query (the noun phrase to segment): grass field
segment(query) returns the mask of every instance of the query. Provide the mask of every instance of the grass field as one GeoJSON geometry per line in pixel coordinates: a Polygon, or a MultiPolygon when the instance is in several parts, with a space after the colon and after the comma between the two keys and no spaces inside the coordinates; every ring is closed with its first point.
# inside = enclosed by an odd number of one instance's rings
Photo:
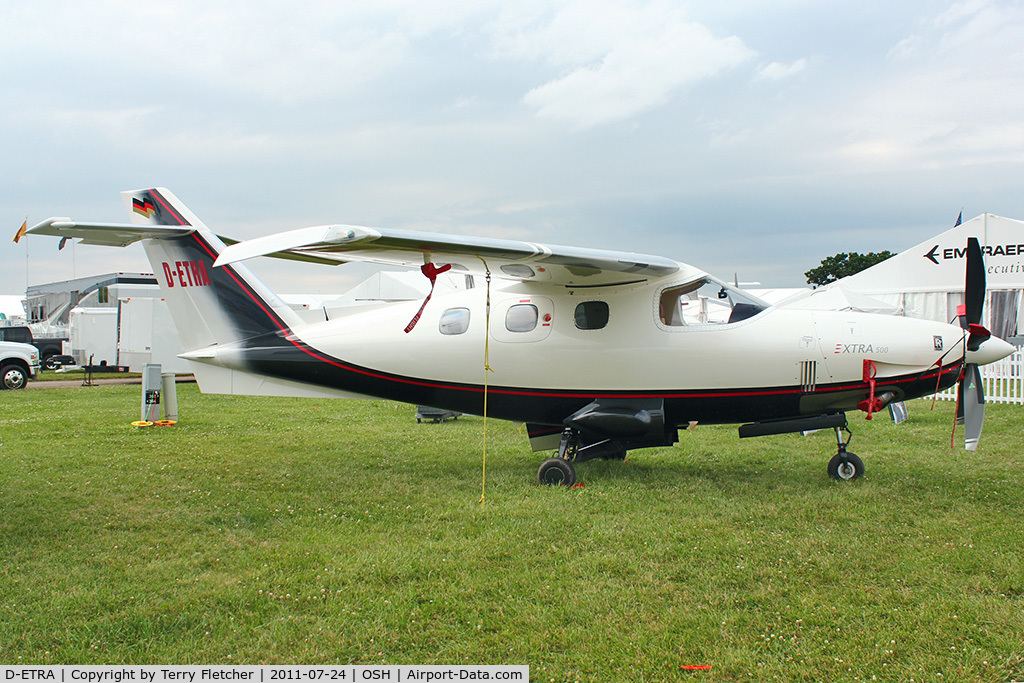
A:
{"type": "MultiPolygon", "coordinates": [[[[34,381],[38,382],[55,381],[77,381],[84,382],[88,374],[84,370],[71,370],[61,371],[41,370],[34,381]]],[[[141,373],[119,372],[93,372],[88,375],[92,380],[109,379],[124,379],[128,378],[141,377],[141,373]]]]}
{"type": "Polygon", "coordinates": [[[1024,578],[1022,408],[988,405],[985,437],[977,455],[949,449],[953,403],[912,402],[910,423],[853,417],[853,450],[865,459],[867,474],[855,483],[831,482],[824,468],[835,447],[832,433],[738,440],[733,426],[686,431],[676,448],[634,452],[628,462],[580,464],[581,489],[541,488],[534,484],[540,458],[511,424],[489,421],[486,506],[481,508],[481,418],[417,425],[411,407],[392,403],[204,396],[192,385],[179,385],[179,425],[138,430],[138,385],[0,392],[0,664],[185,664],[264,663],[529,664],[534,681],[790,680],[1005,681],[1024,679],[1024,578]],[[686,665],[711,665],[711,671],[687,673],[686,665]]]}

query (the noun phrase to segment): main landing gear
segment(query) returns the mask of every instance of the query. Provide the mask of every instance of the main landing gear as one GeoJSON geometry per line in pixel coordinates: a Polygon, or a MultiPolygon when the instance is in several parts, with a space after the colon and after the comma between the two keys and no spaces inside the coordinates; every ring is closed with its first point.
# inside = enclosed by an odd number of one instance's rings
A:
{"type": "Polygon", "coordinates": [[[544,461],[540,466],[538,473],[538,479],[540,484],[553,486],[557,485],[572,486],[575,484],[576,476],[575,469],[571,462],[560,457],[553,457],[544,461]]]}
{"type": "Polygon", "coordinates": [[[568,487],[574,486],[576,479],[575,469],[572,463],[576,458],[579,451],[580,441],[580,436],[578,431],[567,427],[562,434],[557,456],[545,460],[541,465],[538,471],[538,479],[540,484],[547,485],[562,485],[568,487]]]}
{"type": "Polygon", "coordinates": [[[854,453],[847,451],[847,447],[852,437],[852,433],[846,424],[840,427],[834,427],[838,446],[837,454],[833,456],[828,465],[828,474],[830,478],[842,481],[852,481],[862,476],[864,472],[864,465],[861,459],[854,453]],[[842,436],[842,431],[846,432],[848,436],[844,442],[842,436]]]}
{"type": "MultiPolygon", "coordinates": [[[[863,462],[857,455],[847,450],[852,436],[844,413],[837,413],[812,418],[745,425],[740,428],[740,437],[787,433],[807,430],[831,428],[836,432],[837,452],[828,463],[828,477],[838,481],[853,481],[863,476],[865,470],[863,462]],[[844,441],[843,432],[847,435],[844,441]]],[[[543,485],[560,485],[570,487],[576,483],[575,463],[597,458],[612,459],[624,459],[626,450],[622,441],[615,439],[608,439],[592,443],[584,443],[579,430],[567,427],[562,434],[557,456],[544,460],[538,471],[538,482],[543,485]]]]}
{"type": "Polygon", "coordinates": [[[573,463],[599,458],[606,459],[625,459],[626,450],[619,441],[609,439],[590,444],[583,444],[579,430],[567,428],[563,431],[557,456],[544,460],[538,471],[538,482],[543,485],[560,485],[571,487],[576,483],[576,475],[573,463]]]}

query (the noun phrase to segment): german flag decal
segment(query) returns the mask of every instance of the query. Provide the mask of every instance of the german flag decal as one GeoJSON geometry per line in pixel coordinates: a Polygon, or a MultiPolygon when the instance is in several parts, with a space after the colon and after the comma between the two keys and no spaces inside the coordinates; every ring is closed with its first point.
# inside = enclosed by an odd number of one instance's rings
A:
{"type": "Polygon", "coordinates": [[[133,198],[132,202],[133,204],[133,212],[152,219],[155,214],[155,206],[150,198],[146,197],[145,199],[133,198]]]}

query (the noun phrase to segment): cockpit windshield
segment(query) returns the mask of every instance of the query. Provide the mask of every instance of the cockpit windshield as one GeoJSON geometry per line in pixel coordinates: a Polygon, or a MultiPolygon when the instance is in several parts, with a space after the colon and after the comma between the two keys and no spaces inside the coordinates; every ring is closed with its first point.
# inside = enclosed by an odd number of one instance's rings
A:
{"type": "Polygon", "coordinates": [[[735,323],[753,316],[768,308],[769,304],[747,293],[710,276],[705,276],[697,280],[681,285],[667,288],[661,292],[659,300],[659,315],[661,323],[667,326],[676,326],[735,323]]]}

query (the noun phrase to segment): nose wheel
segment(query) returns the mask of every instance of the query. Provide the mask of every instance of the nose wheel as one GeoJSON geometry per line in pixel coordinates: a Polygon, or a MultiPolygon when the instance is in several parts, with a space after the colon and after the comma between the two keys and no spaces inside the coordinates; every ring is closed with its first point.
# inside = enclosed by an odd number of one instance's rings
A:
{"type": "Polygon", "coordinates": [[[862,476],[864,472],[864,465],[861,459],[855,454],[846,449],[852,437],[852,433],[846,425],[843,426],[834,428],[836,433],[838,448],[837,454],[833,456],[828,465],[828,474],[830,478],[840,481],[852,481],[862,476]],[[842,436],[842,431],[846,432],[848,436],[844,442],[842,436]]]}

